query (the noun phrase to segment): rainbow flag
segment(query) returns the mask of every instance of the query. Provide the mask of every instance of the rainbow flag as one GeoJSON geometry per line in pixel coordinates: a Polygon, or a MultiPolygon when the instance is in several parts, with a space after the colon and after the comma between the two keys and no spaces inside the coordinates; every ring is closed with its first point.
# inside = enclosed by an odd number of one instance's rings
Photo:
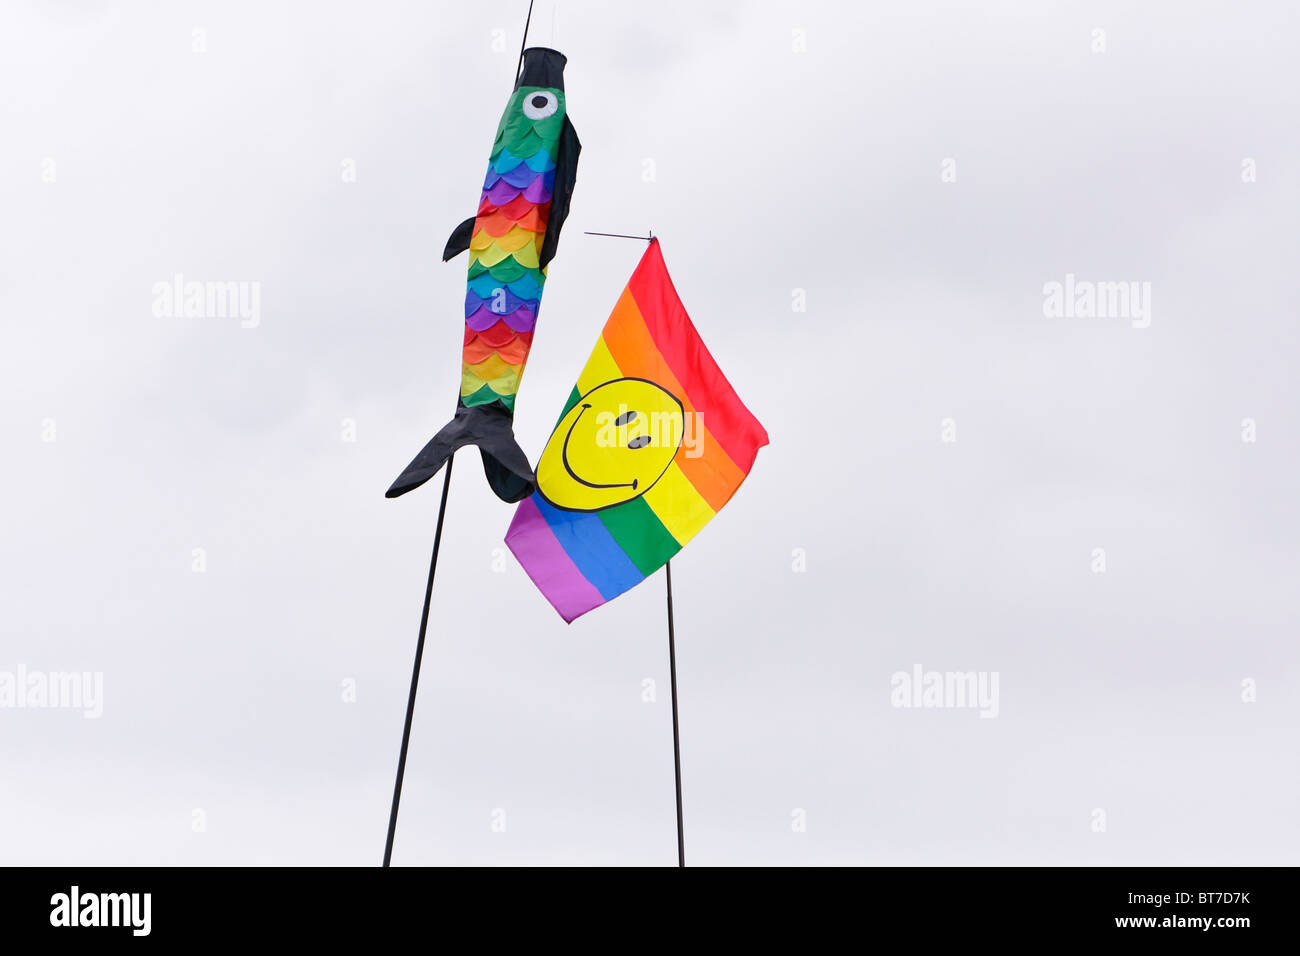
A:
{"type": "Polygon", "coordinates": [[[766,431],[740,400],[699,337],[671,282],[657,240],[652,240],[614,308],[536,467],[538,490],[519,504],[505,541],[533,581],[567,622],[627,591],[662,566],[702,529],[735,493],[753,465],[758,449],[768,443],[766,431]]]}

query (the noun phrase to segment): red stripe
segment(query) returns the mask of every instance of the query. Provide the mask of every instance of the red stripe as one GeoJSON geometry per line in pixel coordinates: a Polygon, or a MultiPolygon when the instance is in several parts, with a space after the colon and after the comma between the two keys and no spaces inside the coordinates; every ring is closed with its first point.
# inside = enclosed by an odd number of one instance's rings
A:
{"type": "Polygon", "coordinates": [[[702,413],[705,426],[736,465],[746,474],[751,469],[757,450],[769,442],[765,429],[745,406],[714,360],[695,329],[670,279],[656,238],[651,241],[627,286],[636,302],[648,330],[664,359],[685,390],[696,410],[702,413]]]}
{"type": "Polygon", "coordinates": [[[467,345],[476,338],[495,348],[500,348],[515,340],[519,340],[529,345],[535,332],[516,332],[503,320],[499,320],[494,324],[479,333],[467,325],[464,334],[464,344],[467,345]]]}

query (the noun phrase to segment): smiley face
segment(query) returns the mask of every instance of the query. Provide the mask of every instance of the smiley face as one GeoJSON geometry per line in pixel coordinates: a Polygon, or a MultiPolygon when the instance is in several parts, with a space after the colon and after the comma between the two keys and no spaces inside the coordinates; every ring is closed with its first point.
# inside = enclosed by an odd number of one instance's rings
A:
{"type": "Polygon", "coordinates": [[[582,396],[557,425],[539,461],[536,473],[539,491],[547,501],[561,510],[596,511],[637,498],[651,488],[667,471],[681,443],[683,432],[683,405],[672,393],[652,382],[637,378],[622,378],[601,384],[582,396]]]}

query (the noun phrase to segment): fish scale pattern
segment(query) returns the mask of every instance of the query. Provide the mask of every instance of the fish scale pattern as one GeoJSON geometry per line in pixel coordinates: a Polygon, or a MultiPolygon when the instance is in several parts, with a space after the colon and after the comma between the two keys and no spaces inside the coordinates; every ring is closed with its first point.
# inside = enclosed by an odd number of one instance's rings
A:
{"type": "Polygon", "coordinates": [[[564,112],[563,93],[526,86],[512,96],[497,132],[470,241],[460,402],[469,407],[499,403],[511,413],[531,344],[547,273],[540,261],[555,182],[555,170],[564,112]],[[554,112],[540,120],[526,115],[524,106],[533,99],[555,104],[554,112]]]}

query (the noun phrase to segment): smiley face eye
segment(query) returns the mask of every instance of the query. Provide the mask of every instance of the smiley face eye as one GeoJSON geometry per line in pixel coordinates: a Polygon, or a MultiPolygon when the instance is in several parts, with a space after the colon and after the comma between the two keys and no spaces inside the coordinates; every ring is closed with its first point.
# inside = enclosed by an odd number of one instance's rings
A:
{"type": "Polygon", "coordinates": [[[537,92],[528,95],[522,105],[523,111],[528,118],[535,121],[543,120],[555,114],[558,108],[558,98],[551,92],[537,92]]]}
{"type": "Polygon", "coordinates": [[[625,427],[637,419],[638,413],[635,411],[629,411],[621,413],[616,419],[614,424],[618,427],[625,427]]]}
{"type": "Polygon", "coordinates": [[[648,446],[651,442],[651,436],[647,435],[641,435],[630,440],[626,446],[630,449],[639,449],[648,446]]]}

